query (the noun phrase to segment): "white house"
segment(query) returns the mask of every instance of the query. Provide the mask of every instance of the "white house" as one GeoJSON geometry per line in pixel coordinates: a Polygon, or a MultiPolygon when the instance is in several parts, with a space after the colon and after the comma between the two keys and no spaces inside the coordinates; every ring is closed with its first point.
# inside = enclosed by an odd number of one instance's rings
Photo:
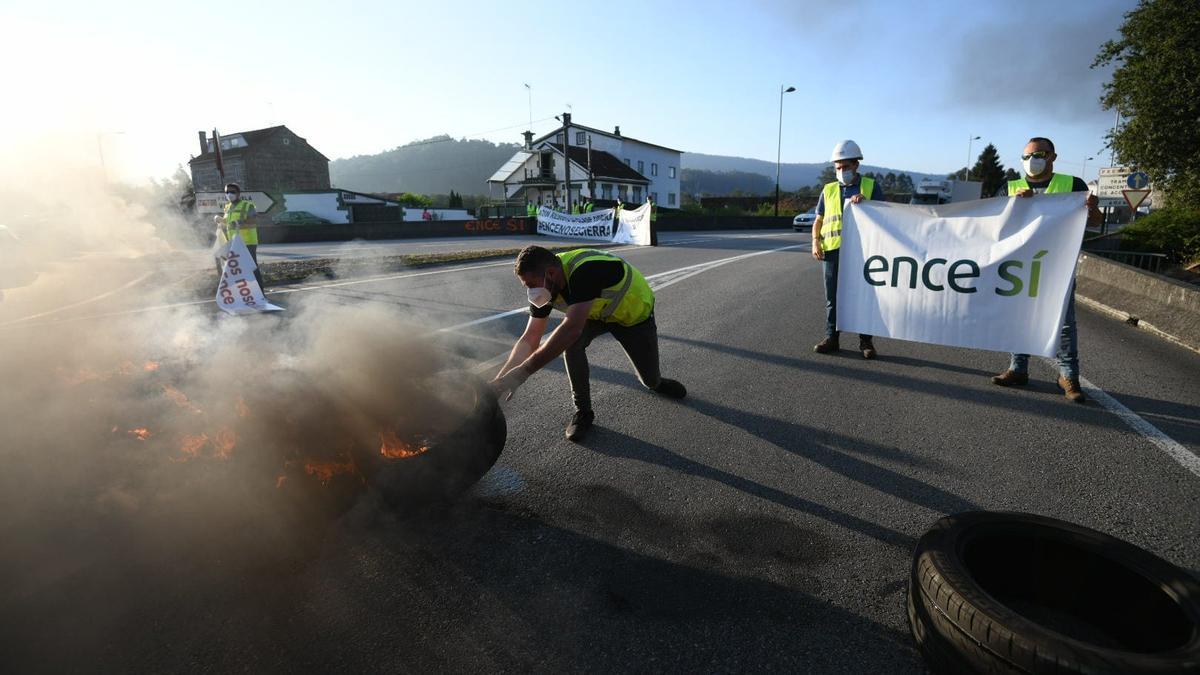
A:
{"type": "Polygon", "coordinates": [[[572,123],[569,114],[564,114],[565,126],[534,140],[532,132],[525,132],[525,145],[487,181],[493,189],[502,187],[504,199],[551,205],[566,206],[566,159],[569,155],[571,203],[576,203],[583,197],[595,200],[620,201],[632,204],[643,203],[648,197],[664,208],[678,208],[680,196],[680,167],[681,151],[623,136],[618,126],[611,133],[572,123]]]}

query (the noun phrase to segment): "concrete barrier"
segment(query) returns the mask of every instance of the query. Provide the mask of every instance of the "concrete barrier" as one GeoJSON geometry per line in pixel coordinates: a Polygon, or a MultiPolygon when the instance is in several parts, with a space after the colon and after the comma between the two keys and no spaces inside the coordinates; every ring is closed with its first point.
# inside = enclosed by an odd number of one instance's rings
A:
{"type": "Polygon", "coordinates": [[[1076,280],[1077,301],[1156,334],[1191,350],[1200,352],[1200,287],[1191,285],[1084,252],[1080,257],[1076,280]]]}

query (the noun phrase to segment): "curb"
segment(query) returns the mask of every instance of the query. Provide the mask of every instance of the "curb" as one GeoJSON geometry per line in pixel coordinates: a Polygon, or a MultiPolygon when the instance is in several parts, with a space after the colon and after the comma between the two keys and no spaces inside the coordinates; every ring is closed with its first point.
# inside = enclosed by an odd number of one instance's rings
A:
{"type": "Polygon", "coordinates": [[[1100,313],[1121,321],[1126,324],[1146,331],[1169,342],[1200,355],[1200,349],[1169,333],[1165,332],[1146,321],[1124,311],[1109,306],[1097,300],[1082,295],[1076,294],[1076,300],[1088,307],[1100,313]]]}

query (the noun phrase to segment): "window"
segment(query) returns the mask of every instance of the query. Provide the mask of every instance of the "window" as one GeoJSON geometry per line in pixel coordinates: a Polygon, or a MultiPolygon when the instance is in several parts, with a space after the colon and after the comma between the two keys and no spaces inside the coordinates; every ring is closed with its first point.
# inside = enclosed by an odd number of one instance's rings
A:
{"type": "Polygon", "coordinates": [[[586,144],[586,136],[585,132],[581,131],[576,131],[576,145],[582,146],[586,144]]]}
{"type": "Polygon", "coordinates": [[[612,184],[602,184],[602,198],[606,200],[612,200],[612,184]]]}
{"type": "Polygon", "coordinates": [[[652,163],[651,166],[651,176],[657,176],[658,174],[658,167],[656,163],[652,163]]]}
{"type": "Polygon", "coordinates": [[[555,135],[555,142],[558,144],[562,144],[563,142],[563,135],[561,132],[555,135]]]}
{"type": "Polygon", "coordinates": [[[628,186],[624,185],[618,185],[618,197],[621,201],[625,201],[627,199],[628,191],[628,186]]]}
{"type": "Polygon", "coordinates": [[[641,186],[635,186],[633,189],[633,202],[638,203],[642,202],[642,190],[641,186]]]}
{"type": "Polygon", "coordinates": [[[644,161],[640,160],[639,160],[637,164],[637,172],[644,175],[644,161]]]}
{"type": "Polygon", "coordinates": [[[676,193],[668,193],[668,206],[674,206],[676,203],[676,193]]]}
{"type": "Polygon", "coordinates": [[[632,165],[631,164],[631,160],[629,158],[625,158],[624,161],[624,163],[628,166],[632,165]]]}
{"type": "Polygon", "coordinates": [[[651,201],[658,205],[658,193],[656,192],[652,192],[650,193],[651,201]]]}
{"type": "Polygon", "coordinates": [[[676,178],[676,167],[672,166],[670,167],[669,168],[669,178],[673,179],[676,178]]]}

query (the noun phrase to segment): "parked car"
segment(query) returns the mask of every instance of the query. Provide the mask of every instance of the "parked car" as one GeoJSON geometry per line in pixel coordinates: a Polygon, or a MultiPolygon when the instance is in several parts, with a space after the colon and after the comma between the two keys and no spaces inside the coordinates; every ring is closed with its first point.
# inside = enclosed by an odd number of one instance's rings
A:
{"type": "Polygon", "coordinates": [[[793,220],[793,230],[798,232],[802,231],[806,228],[810,229],[815,221],[816,218],[815,209],[805,212],[796,215],[793,220]]]}

